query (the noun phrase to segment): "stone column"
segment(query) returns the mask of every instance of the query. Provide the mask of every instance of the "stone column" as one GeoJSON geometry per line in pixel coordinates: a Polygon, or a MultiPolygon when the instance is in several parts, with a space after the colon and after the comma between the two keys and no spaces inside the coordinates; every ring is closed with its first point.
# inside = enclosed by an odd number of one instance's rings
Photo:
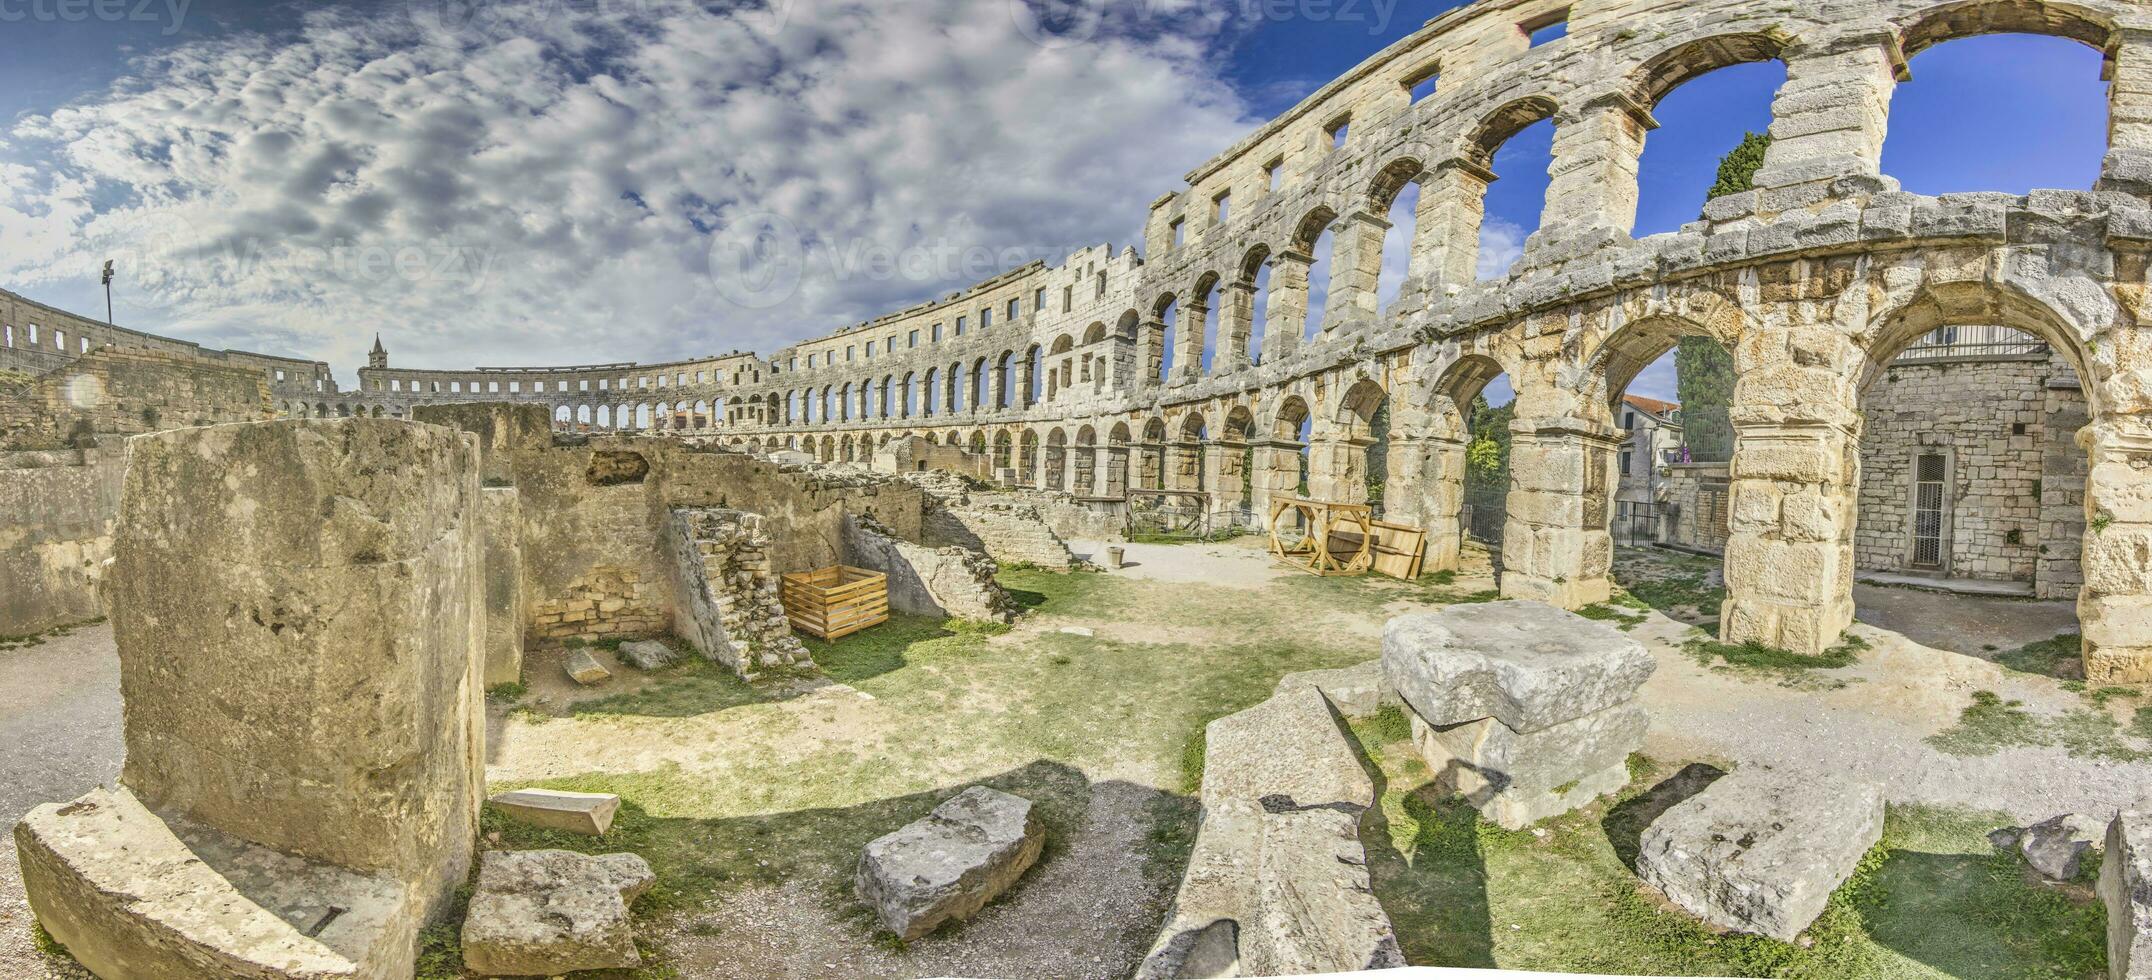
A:
{"type": "Polygon", "coordinates": [[[1107,450],[1106,496],[1125,496],[1129,488],[1129,448],[1125,445],[1110,445],[1107,450]]]}
{"type": "Polygon", "coordinates": [[[1616,477],[1618,436],[1612,429],[1571,418],[1519,419],[1512,422],[1511,485],[1506,500],[1501,591],[1505,597],[1539,600],[1571,610],[1606,600],[1611,594],[1612,541],[1608,526],[1616,477]]]}
{"type": "Polygon", "coordinates": [[[1335,227],[1332,264],[1322,327],[1324,332],[1332,331],[1348,321],[1375,319],[1379,314],[1379,281],[1384,240],[1392,224],[1383,216],[1362,209],[1340,218],[1335,227]]]}
{"type": "Polygon", "coordinates": [[[481,533],[485,525],[475,437],[446,428],[387,419],[270,422],[172,430],[133,438],[108,588],[126,712],[123,784],[159,814],[184,817],[277,851],[396,879],[411,889],[422,920],[443,905],[469,869],[483,792],[481,533]]]}
{"type": "Polygon", "coordinates": [[[1298,488],[1301,444],[1291,440],[1269,439],[1253,441],[1254,470],[1251,474],[1251,505],[1258,526],[1267,529],[1272,501],[1279,498],[1299,496],[1298,488]]]}
{"type": "Polygon", "coordinates": [[[1313,262],[1312,256],[1300,252],[1284,251],[1273,257],[1262,349],[1264,362],[1268,363],[1297,349],[1305,329],[1308,305],[1309,275],[1313,262]]]}
{"type": "MultiPolygon", "coordinates": [[[[1163,367],[1164,352],[1161,346],[1165,328],[1164,320],[1154,318],[1144,320],[1138,328],[1136,367],[1138,371],[1137,389],[1158,385],[1163,367]]],[[[1059,366],[1049,366],[1054,378],[1059,378],[1059,366]]]]}
{"type": "Polygon", "coordinates": [[[1556,122],[1547,199],[1540,229],[1528,239],[1526,254],[1535,256],[1553,248],[1565,252],[1627,240],[1635,225],[1639,191],[1638,170],[1645,133],[1658,126],[1648,112],[1625,96],[1617,94],[1597,100],[1556,122]]]}
{"type": "Polygon", "coordinates": [[[1242,282],[1231,282],[1221,287],[1221,309],[1217,336],[1218,350],[1213,352],[1210,374],[1228,373],[1250,362],[1250,344],[1252,339],[1254,284],[1242,282]]]}
{"type": "Polygon", "coordinates": [[[1314,499],[1346,503],[1362,503],[1366,498],[1364,460],[1366,442],[1317,433],[1310,438],[1308,457],[1309,496],[1314,499]]]}
{"type": "Polygon", "coordinates": [[[2091,686],[2152,684],[2152,470],[2145,469],[2145,461],[2152,458],[2152,416],[2104,416],[2079,431],[2078,442],[2090,455],[2091,467],[2085,490],[2086,529],[2083,540],[2083,586],[2078,601],[2086,681],[2091,686]]]}
{"type": "Polygon", "coordinates": [[[989,365],[987,373],[989,382],[988,403],[991,411],[1002,411],[1006,395],[1007,373],[999,362],[989,365]]]}
{"type": "Polygon", "coordinates": [[[1175,336],[1172,375],[1172,383],[1184,383],[1195,380],[1202,375],[1201,357],[1209,311],[1208,307],[1195,302],[1188,302],[1180,311],[1175,336]]]}
{"type": "Polygon", "coordinates": [[[1209,508],[1214,515],[1229,515],[1235,512],[1240,502],[1243,482],[1246,445],[1241,443],[1213,442],[1204,447],[1205,490],[1211,494],[1209,508]]]}
{"type": "Polygon", "coordinates": [[[1724,555],[1724,576],[1729,595],[1722,608],[1722,639],[1730,643],[1754,642],[1807,655],[1816,655],[1833,646],[1853,619],[1853,531],[1859,481],[1859,436],[1856,418],[1744,418],[1745,412],[1735,412],[1736,443],[1730,469],[1729,536],[1724,555]]]}
{"type": "Polygon", "coordinates": [[[1462,541],[1462,513],[1467,440],[1440,436],[1421,437],[1401,436],[1394,429],[1391,434],[1388,477],[1385,495],[1386,519],[1422,527],[1427,531],[1424,571],[1431,572],[1457,569],[1462,541]]]}
{"type": "Polygon", "coordinates": [[[1438,296],[1442,286],[1471,284],[1477,280],[1477,263],[1487,189],[1496,176],[1483,166],[1455,158],[1437,167],[1430,178],[1424,182],[1415,210],[1415,234],[1409,265],[1409,279],[1430,282],[1438,296]]]}
{"type": "Polygon", "coordinates": [[[1770,135],[1774,139],[1754,180],[1759,196],[1749,202],[1750,208],[1775,213],[1823,200],[1835,180],[1864,177],[1877,190],[1895,189],[1897,183],[1881,175],[1881,153],[1888,126],[1889,108],[1896,83],[1906,77],[1905,60],[1895,35],[1887,30],[1851,35],[1802,44],[1784,53],[1788,78],[1775,97],[1770,135]]]}
{"type": "Polygon", "coordinates": [[[2102,175],[2095,189],[2152,196],[2152,29],[2120,28],[2111,66],[2109,123],[2109,150],[2104,161],[2102,175]]]}

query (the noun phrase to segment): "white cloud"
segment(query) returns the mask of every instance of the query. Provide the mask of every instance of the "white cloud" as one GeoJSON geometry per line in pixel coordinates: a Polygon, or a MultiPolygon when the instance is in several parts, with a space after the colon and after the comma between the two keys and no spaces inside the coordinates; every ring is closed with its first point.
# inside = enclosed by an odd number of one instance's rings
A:
{"type": "Polygon", "coordinates": [[[1523,253],[1523,245],[1528,233],[1519,225],[1508,220],[1490,215],[1484,219],[1476,270],[1479,279],[1505,278],[1523,253]]]}
{"type": "Polygon", "coordinates": [[[419,16],[318,12],[297,37],[242,36],[188,44],[140,60],[110,89],[17,125],[0,148],[0,282],[36,297],[64,295],[106,256],[121,260],[123,323],[210,343],[319,356],[348,372],[380,329],[400,364],[424,366],[647,360],[740,348],[765,351],[1020,264],[1108,240],[1130,245],[1150,199],[1252,126],[1239,99],[1205,69],[1203,32],[1107,29],[1083,44],[1044,47],[1027,38],[1004,0],[780,0],[778,10],[714,11],[690,0],[526,1],[468,6],[457,0],[416,0],[419,16]],[[799,286],[776,303],[736,304],[709,274],[712,233],[733,241],[771,224],[796,231],[809,246],[799,286]],[[867,260],[884,253],[914,261],[885,276],[867,260]]]}

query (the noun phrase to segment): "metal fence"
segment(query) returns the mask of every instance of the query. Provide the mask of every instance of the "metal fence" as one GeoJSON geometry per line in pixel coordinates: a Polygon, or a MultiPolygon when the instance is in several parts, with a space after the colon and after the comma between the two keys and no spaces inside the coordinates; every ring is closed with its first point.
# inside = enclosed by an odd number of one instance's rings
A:
{"type": "Polygon", "coordinates": [[[1658,540],[1660,515],[1658,506],[1654,502],[1616,501],[1616,511],[1609,531],[1617,544],[1628,546],[1651,544],[1658,540]]]}
{"type": "Polygon", "coordinates": [[[1894,363],[1914,363],[1949,359],[2044,354],[2047,349],[2047,344],[2035,336],[2012,328],[1994,325],[1944,327],[1929,332],[1903,351],[1894,359],[1894,363]]]}

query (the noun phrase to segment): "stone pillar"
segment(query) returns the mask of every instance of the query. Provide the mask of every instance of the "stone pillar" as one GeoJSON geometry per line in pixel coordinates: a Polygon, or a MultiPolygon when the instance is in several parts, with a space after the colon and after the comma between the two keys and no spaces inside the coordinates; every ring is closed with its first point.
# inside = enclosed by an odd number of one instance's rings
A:
{"type": "MultiPolygon", "coordinates": [[[[1153,318],[1143,321],[1138,330],[1136,367],[1139,373],[1137,388],[1159,385],[1163,368],[1164,351],[1162,347],[1165,325],[1162,319],[1153,318]]],[[[1052,378],[1059,379],[1059,367],[1049,365],[1052,378]]]]}
{"type": "Polygon", "coordinates": [[[1208,307],[1196,302],[1188,302],[1180,311],[1175,336],[1172,376],[1173,383],[1184,383],[1199,378],[1203,372],[1201,361],[1206,325],[1209,315],[1208,307]]]}
{"type": "Polygon", "coordinates": [[[526,601],[523,586],[523,558],[520,543],[520,524],[522,516],[519,491],[511,486],[483,489],[483,582],[485,633],[483,687],[520,682],[524,651],[526,601]]]}
{"type": "Polygon", "coordinates": [[[1864,177],[1877,190],[1895,189],[1896,182],[1881,175],[1881,153],[1888,126],[1889,109],[1896,82],[1906,77],[1905,60],[1895,34],[1885,30],[1801,44],[1786,52],[1787,79],[1775,98],[1770,136],[1774,139],[1754,180],[1759,196],[1749,201],[1750,208],[1775,213],[1825,199],[1834,181],[1864,177]]]}
{"type": "Polygon", "coordinates": [[[469,869],[483,789],[481,534],[485,525],[475,438],[448,428],[389,420],[339,419],[188,428],[135,437],[116,536],[109,595],[126,709],[123,783],[151,810],[196,821],[276,851],[394,878],[409,888],[422,919],[441,907],[469,869]]]}
{"type": "Polygon", "coordinates": [[[1177,490],[1202,490],[1202,462],[1203,444],[1195,441],[1179,441],[1169,443],[1166,488],[1177,490]]]}
{"type": "Polygon", "coordinates": [[[1612,543],[1609,522],[1616,476],[1618,437],[1611,429],[1573,418],[1518,419],[1512,423],[1511,484],[1506,500],[1501,591],[1505,597],[1539,600],[1571,610],[1607,600],[1611,593],[1612,543]]]}
{"type": "Polygon", "coordinates": [[[1748,421],[1735,413],[1736,442],[1731,467],[1729,535],[1724,554],[1724,575],[1729,595],[1722,608],[1722,639],[1730,643],[1754,642],[1811,656],[1834,646],[1853,618],[1853,527],[1858,495],[1860,461],[1857,422],[1799,419],[1748,421]]]}
{"type": "Polygon", "coordinates": [[[1306,323],[1310,269],[1314,259],[1305,253],[1283,250],[1273,258],[1262,350],[1264,363],[1270,363],[1279,357],[1290,353],[1299,346],[1306,323]]]}
{"type": "Polygon", "coordinates": [[[1204,447],[1205,490],[1211,494],[1210,509],[1214,515],[1230,515],[1236,511],[1240,503],[1244,477],[1246,445],[1241,443],[1213,442],[1204,447]]]}
{"type": "Polygon", "coordinates": [[[1328,435],[1314,435],[1309,442],[1308,463],[1309,496],[1314,499],[1347,503],[1363,503],[1366,497],[1364,455],[1367,442],[1328,435]]]}
{"type": "Polygon", "coordinates": [[[1639,191],[1638,170],[1645,133],[1658,126],[1646,110],[1621,94],[1592,102],[1557,123],[1553,144],[1549,186],[1541,227],[1528,239],[1526,254],[1536,256],[1551,248],[1566,252],[1627,240],[1635,225],[1639,191]]]}
{"type": "Polygon", "coordinates": [[[1007,372],[999,362],[988,367],[989,393],[988,403],[992,411],[1002,411],[1006,400],[1007,372]]]}
{"type": "Polygon", "coordinates": [[[2116,31],[2119,42],[2113,53],[2110,78],[2109,148],[2096,189],[2126,192],[2143,196],[2152,194],[2152,30],[2122,27],[2116,31]]]}
{"type": "Polygon", "coordinates": [[[1258,526],[1267,530],[1272,502],[1279,498],[1299,496],[1300,443],[1291,440],[1269,439],[1252,442],[1254,469],[1251,475],[1251,505],[1258,526]]]}
{"type": "Polygon", "coordinates": [[[1255,287],[1252,283],[1234,282],[1221,287],[1222,303],[1217,337],[1219,349],[1213,352],[1210,374],[1228,373],[1250,362],[1250,345],[1252,338],[1255,287]]]}
{"type": "Polygon", "coordinates": [[[2152,684],[2152,468],[2152,418],[2141,416],[2102,417],[2078,432],[2079,444],[2090,454],[2091,468],[2085,487],[2086,528],[2083,540],[2083,586],[2078,601],[2086,680],[2091,686],[2152,684]]]}
{"type": "Polygon", "coordinates": [[[1343,216],[1335,226],[1332,263],[1322,330],[1329,333],[1348,321],[1375,319],[1380,313],[1378,292],[1384,240],[1391,224],[1385,217],[1363,210],[1343,216]]]}
{"type": "Polygon", "coordinates": [[[1477,278],[1477,263],[1487,189],[1496,176],[1483,166],[1462,160],[1451,160],[1439,166],[1424,183],[1415,209],[1415,234],[1409,265],[1409,279],[1430,282],[1438,296],[1443,286],[1472,284],[1477,278]]]}
{"type": "Polygon", "coordinates": [[[1427,531],[1424,571],[1431,572],[1457,569],[1462,541],[1462,513],[1467,440],[1440,436],[1420,437],[1402,436],[1393,428],[1390,441],[1389,470],[1384,503],[1386,519],[1422,527],[1427,531]]]}

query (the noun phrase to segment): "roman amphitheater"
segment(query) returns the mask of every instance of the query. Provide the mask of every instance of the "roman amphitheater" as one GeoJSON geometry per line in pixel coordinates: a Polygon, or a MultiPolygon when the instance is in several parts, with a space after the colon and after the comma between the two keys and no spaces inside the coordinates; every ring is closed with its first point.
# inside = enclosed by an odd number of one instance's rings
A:
{"type": "Polygon", "coordinates": [[[324,362],[210,349],[0,295],[0,814],[19,823],[0,867],[0,974],[12,977],[901,976],[1200,977],[1462,966],[1636,975],[2152,977],[2152,329],[2139,327],[2152,277],[2152,7],[2125,1],[1480,0],[1433,19],[1210,160],[1152,201],[1140,244],[1095,246],[779,350],[671,362],[449,369],[390,366],[391,324],[348,390],[324,362]],[[1928,196],[1902,191],[1881,165],[1894,91],[1926,48],[1998,32],[2064,37],[2102,53],[2110,142],[2094,188],[1928,196]],[[1776,60],[1786,71],[1753,189],[1717,197],[1679,231],[1636,238],[1640,158],[1662,98],[1715,69],[1776,60]],[[1732,356],[1731,459],[1700,463],[1677,451],[1681,406],[1636,397],[1631,383],[1686,338],[1710,338],[1732,356]],[[1542,222],[1507,276],[1479,279],[1479,238],[1498,149],[1549,119],[1555,136],[1542,222]],[[1402,284],[1382,288],[1393,203],[1417,187],[1402,284]],[[1498,377],[1516,397],[1500,434],[1474,427],[1475,404],[1498,377]],[[1471,494],[1480,441],[1506,447],[1506,487],[1471,494]]]}

